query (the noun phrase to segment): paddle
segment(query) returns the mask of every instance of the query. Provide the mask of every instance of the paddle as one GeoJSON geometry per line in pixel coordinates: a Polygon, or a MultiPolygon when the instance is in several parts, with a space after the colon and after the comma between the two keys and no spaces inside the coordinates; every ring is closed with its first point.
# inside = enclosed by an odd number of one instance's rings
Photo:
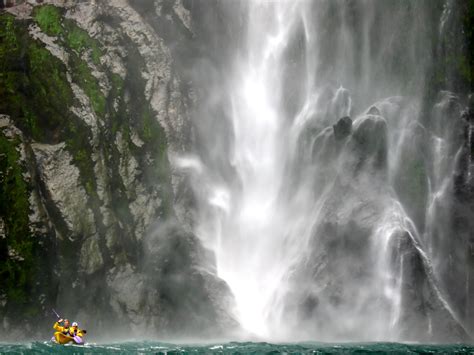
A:
{"type": "Polygon", "coordinates": [[[57,312],[53,309],[52,310],[54,314],[55,314],[58,319],[62,319],[61,318],[57,312]]]}

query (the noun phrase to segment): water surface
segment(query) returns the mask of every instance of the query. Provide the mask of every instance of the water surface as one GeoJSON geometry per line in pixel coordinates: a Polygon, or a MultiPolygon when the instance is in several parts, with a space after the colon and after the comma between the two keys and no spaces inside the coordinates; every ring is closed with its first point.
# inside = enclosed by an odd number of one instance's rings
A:
{"type": "Polygon", "coordinates": [[[132,353],[141,354],[281,354],[391,354],[398,354],[402,353],[415,354],[474,354],[474,346],[463,344],[430,345],[424,344],[380,343],[310,343],[276,344],[261,342],[257,343],[249,342],[233,342],[217,344],[197,345],[190,344],[182,345],[166,343],[144,341],[146,342],[131,342],[100,344],[92,343],[83,346],[65,345],[58,345],[47,342],[18,343],[14,344],[0,344],[0,353],[23,354],[46,354],[50,353],[73,354],[90,354],[94,353],[107,354],[128,354],[132,353]]]}

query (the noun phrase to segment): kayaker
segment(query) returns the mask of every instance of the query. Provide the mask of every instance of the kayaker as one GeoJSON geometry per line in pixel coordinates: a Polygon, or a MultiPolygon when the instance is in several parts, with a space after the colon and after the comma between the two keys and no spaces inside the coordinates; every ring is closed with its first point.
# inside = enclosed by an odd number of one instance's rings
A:
{"type": "Polygon", "coordinates": [[[86,334],[86,330],[80,329],[77,322],[73,322],[72,324],[72,328],[70,331],[70,335],[73,337],[78,336],[82,338],[84,337],[84,334],[86,334]]]}
{"type": "Polygon", "coordinates": [[[68,319],[59,319],[53,326],[53,327],[56,331],[69,336],[70,334],[70,323],[68,319]],[[59,324],[63,323],[64,321],[64,325],[62,326],[59,324]]]}

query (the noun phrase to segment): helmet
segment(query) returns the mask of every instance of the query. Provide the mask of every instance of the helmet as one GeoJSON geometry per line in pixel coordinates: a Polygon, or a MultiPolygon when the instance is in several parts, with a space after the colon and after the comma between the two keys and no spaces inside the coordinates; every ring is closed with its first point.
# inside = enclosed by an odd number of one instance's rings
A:
{"type": "Polygon", "coordinates": [[[73,322],[72,325],[72,327],[77,327],[78,325],[78,323],[77,322],[73,322]]]}

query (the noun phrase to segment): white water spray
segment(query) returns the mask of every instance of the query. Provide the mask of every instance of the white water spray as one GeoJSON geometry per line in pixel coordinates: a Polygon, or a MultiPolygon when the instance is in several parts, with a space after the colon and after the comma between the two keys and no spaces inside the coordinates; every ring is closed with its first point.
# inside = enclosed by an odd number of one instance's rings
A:
{"type": "MultiPolygon", "coordinates": [[[[427,260],[421,248],[416,224],[419,215],[425,216],[436,197],[422,195],[430,177],[422,169],[428,169],[414,153],[413,136],[424,129],[418,123],[421,95],[416,94],[422,85],[427,64],[418,61],[420,41],[424,39],[417,29],[419,24],[402,11],[393,12],[393,4],[386,8],[373,1],[360,1],[357,8],[363,24],[354,32],[353,8],[342,1],[252,1],[248,5],[244,38],[241,45],[236,45],[234,60],[229,66],[225,108],[228,128],[231,133],[225,150],[217,152],[209,167],[200,165],[195,187],[199,200],[199,214],[196,232],[206,246],[216,254],[217,275],[227,282],[235,298],[234,315],[244,330],[253,335],[270,340],[289,340],[315,338],[325,340],[396,340],[404,337],[400,324],[411,317],[408,305],[412,302],[402,291],[416,279],[407,270],[421,260],[427,260]],[[407,43],[379,42],[376,49],[372,37],[381,18],[385,23],[378,35],[384,39],[405,20],[410,28],[407,43]],[[351,132],[342,130],[342,138],[336,137],[334,125],[340,117],[355,114],[351,132]],[[419,179],[420,203],[407,193],[405,174],[419,174],[408,178],[419,179]],[[386,54],[399,58],[407,66],[405,76],[399,75],[396,62],[392,74],[386,67],[386,54]],[[412,199],[407,209],[402,206],[407,199],[412,199]],[[412,207],[417,202],[422,213],[412,207]]],[[[222,133],[210,127],[202,141],[212,147],[212,136],[222,133]]],[[[436,181],[444,181],[450,173],[435,166],[436,181]]],[[[431,275],[430,263],[422,261],[427,274],[431,275]]],[[[431,285],[438,297],[444,302],[436,287],[431,285]]],[[[434,149],[439,149],[439,142],[433,139],[434,149]]],[[[431,327],[431,316],[424,315],[431,327]]],[[[435,278],[424,276],[432,283],[435,278]]]]}

